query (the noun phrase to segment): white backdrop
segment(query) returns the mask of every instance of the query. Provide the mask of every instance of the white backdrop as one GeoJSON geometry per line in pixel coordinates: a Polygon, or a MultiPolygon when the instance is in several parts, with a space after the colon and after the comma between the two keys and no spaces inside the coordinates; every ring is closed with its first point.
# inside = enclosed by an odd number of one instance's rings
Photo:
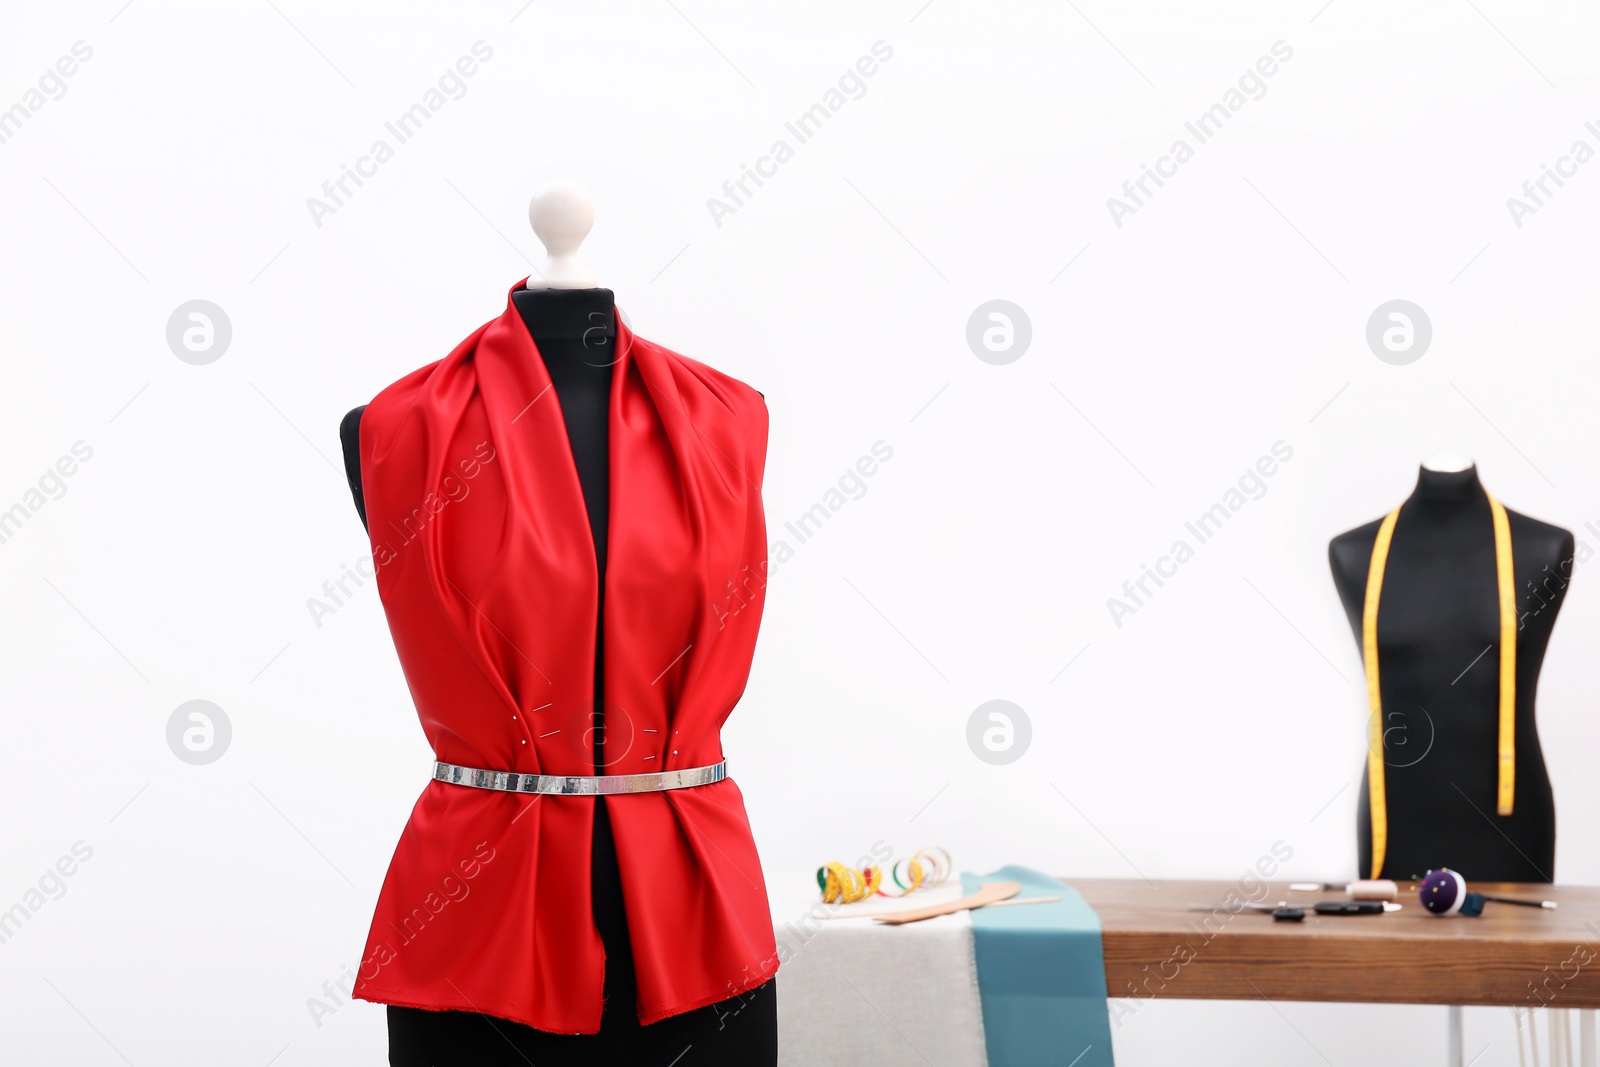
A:
{"type": "MultiPolygon", "coordinates": [[[[370,581],[316,619],[307,604],[366,550],[339,464],[339,417],[492,317],[542,254],[524,219],[529,193],[550,179],[584,182],[599,206],[584,256],[642,334],[749,381],[768,395],[773,429],[765,493],[772,536],[795,551],[774,570],[750,689],[724,736],[774,891],[803,884],[819,861],[942,843],[968,871],[1017,862],[1070,876],[1236,877],[1281,840],[1290,878],[1352,876],[1364,713],[1358,655],[1326,571],[1326,541],[1403,500],[1424,454],[1466,451],[1508,507],[1575,530],[1584,553],[1600,547],[1593,316],[1600,166],[1560,160],[1599,142],[1598,12],[1582,2],[1144,4],[808,3],[778,9],[702,0],[614,5],[99,1],[7,4],[0,42],[3,352],[0,441],[6,736],[0,906],[28,912],[0,946],[1,1058],[13,1063],[291,1065],[382,1062],[383,1010],[328,993],[357,962],[380,881],[429,761],[370,581]],[[1119,627],[1106,603],[1280,440],[1293,454],[1220,532],[1119,627]],[[1395,298],[1424,309],[1432,344],[1408,366],[1380,361],[1365,340],[1369,315],[1395,298]],[[1022,758],[992,766],[968,748],[968,717],[988,699],[1015,701],[1032,727],[1022,758]],[[196,767],[173,755],[167,722],[187,700],[214,701],[232,726],[222,758],[196,767]],[[968,317],[996,298],[1023,309],[1032,343],[1005,366],[979,359],[967,342],[968,317]],[[205,366],[176,358],[167,319],[189,300],[212,301],[232,325],[227,349],[205,366]],[[783,527],[819,503],[840,505],[803,545],[783,527]],[[404,144],[385,127],[420,102],[430,116],[404,144]],[[877,443],[893,452],[868,479],[839,481],[877,443]],[[820,102],[829,117],[802,143],[786,126],[820,102]],[[1134,202],[1122,187],[1158,163],[1169,175],[1134,202]],[[733,203],[723,188],[759,164],[769,175],[733,203]],[[323,190],[349,167],[367,172],[333,204],[323,190]],[[1220,103],[1223,116],[1203,142],[1186,125],[1220,103]],[[1160,163],[1181,138],[1193,158],[1160,163]]],[[[1115,1042],[1123,1065],[1414,1063],[1443,1056],[1443,1009],[1162,1002],[1120,1019],[1115,1042]]],[[[1561,817],[1558,881],[1600,883],[1592,664],[1600,601],[1581,561],[1543,675],[1539,719],[1561,817]]],[[[1479,1067],[1515,1062],[1508,1011],[1470,1011],[1467,1053],[1479,1067]]]]}

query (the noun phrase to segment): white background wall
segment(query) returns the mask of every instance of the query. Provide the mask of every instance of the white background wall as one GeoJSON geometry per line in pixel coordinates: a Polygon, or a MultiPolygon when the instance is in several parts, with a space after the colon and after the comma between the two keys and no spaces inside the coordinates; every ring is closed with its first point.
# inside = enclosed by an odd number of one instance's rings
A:
{"type": "MultiPolygon", "coordinates": [[[[529,192],[550,179],[586,183],[600,207],[586,257],[641,333],[745,379],[766,392],[774,420],[765,494],[774,541],[880,439],[894,455],[774,577],[749,693],[724,736],[776,896],[825,860],[939,842],[969,871],[1016,862],[1074,876],[1236,877],[1280,839],[1292,845],[1291,878],[1355,874],[1354,817],[1365,721],[1359,659],[1325,568],[1326,541],[1403,500],[1424,454],[1450,446],[1477,457],[1486,483],[1513,509],[1566,526],[1600,549],[1593,319],[1600,162],[1588,164],[1519,228],[1505,201],[1580,138],[1599,149],[1598,13],[1582,2],[1109,4],[813,3],[764,8],[702,0],[610,5],[100,1],[8,4],[0,37],[0,108],[12,106],[80,39],[94,54],[0,149],[1,259],[0,509],[16,504],[78,440],[94,453],[0,550],[5,728],[0,908],[18,902],[78,840],[94,852],[0,952],[1,1059],[32,1064],[334,1064],[382,1060],[382,1008],[348,1002],[316,1023],[306,1003],[357,961],[380,880],[429,762],[371,584],[317,626],[306,603],[366,549],[337,458],[341,414],[491,318],[541,253],[524,220],[529,192]],[[1119,629],[1104,603],[1280,439],[1294,455],[1227,527],[1119,629]],[[1294,56],[1144,207],[1115,226],[1105,203],[1280,40],[1294,56]],[[775,177],[719,226],[705,204],[881,39],[894,55],[775,177]],[[335,214],[315,225],[306,203],[481,39],[494,57],[335,214]],[[964,737],[972,709],[999,697],[1025,708],[1034,734],[1025,757],[1001,768],[976,760],[964,737]],[[1381,363],[1363,337],[1372,310],[1399,297],[1426,309],[1434,342],[1408,367],[1381,363]],[[1026,309],[1034,340],[1014,364],[980,362],[964,340],[972,310],[997,297],[1026,309]],[[167,749],[167,719],[192,698],[223,707],[234,739],[218,763],[190,767],[167,749]],[[166,346],[167,316],[197,297],[226,310],[234,340],[210,366],[184,364],[166,346]]],[[[1122,1064],[1418,1063],[1443,1056],[1443,1009],[1154,1003],[1120,1023],[1122,1064]]],[[[1592,660],[1600,602],[1581,563],[1545,668],[1539,718],[1561,816],[1558,881],[1600,883],[1592,660]]],[[[1471,1011],[1467,1044],[1479,1067],[1515,1061],[1508,1011],[1471,1011]]]]}

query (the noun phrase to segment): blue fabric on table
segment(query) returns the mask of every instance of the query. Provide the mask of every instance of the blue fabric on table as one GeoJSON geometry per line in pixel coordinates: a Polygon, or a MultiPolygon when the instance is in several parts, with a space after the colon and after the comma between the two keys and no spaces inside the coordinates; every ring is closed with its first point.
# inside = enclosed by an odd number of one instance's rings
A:
{"type": "Polygon", "coordinates": [[[1035,1067],[1048,1064],[1063,1067],[1113,1067],[1113,1058],[1099,917],[1078,892],[1056,879],[1025,867],[1009,865],[985,876],[962,873],[963,892],[974,893],[982,882],[1015,881],[1023,885],[1019,897],[1060,896],[1061,902],[972,909],[970,914],[989,1067],[1035,1067]]]}

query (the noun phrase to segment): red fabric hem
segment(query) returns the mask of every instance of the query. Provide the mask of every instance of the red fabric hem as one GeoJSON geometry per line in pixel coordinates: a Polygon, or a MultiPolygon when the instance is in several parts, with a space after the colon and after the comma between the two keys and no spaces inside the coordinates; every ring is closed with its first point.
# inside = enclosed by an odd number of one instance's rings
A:
{"type": "MultiPolygon", "coordinates": [[[[640,1015],[641,1025],[648,1025],[672,1016],[681,1014],[724,1001],[740,994],[720,992],[709,997],[691,1002],[683,1002],[647,1016],[640,1015]]],[[[764,985],[776,975],[778,968],[776,961],[772,968],[761,976],[760,980],[746,988],[746,992],[751,992],[764,985]]]]}
{"type": "MultiPolygon", "coordinates": [[[[475,1001],[448,999],[439,1002],[424,1003],[399,993],[376,988],[368,984],[352,994],[352,998],[378,1004],[433,1011],[456,1010],[485,1014],[522,1024],[543,1032],[565,1034],[596,1034],[599,1029],[583,1029],[557,1023],[554,1027],[547,1021],[536,1021],[520,1013],[519,1007],[482,998],[475,1001]]],[[[676,1004],[648,1016],[640,1015],[639,1022],[643,1026],[718,1003],[738,995],[720,992],[697,1000],[676,1004]]],[[[746,989],[747,993],[763,986],[775,976],[779,968],[775,961],[773,967],[760,976],[760,980],[746,989]]]]}
{"type": "Polygon", "coordinates": [[[397,992],[387,992],[369,986],[352,994],[352,998],[385,1005],[433,1011],[457,1010],[489,1015],[528,1026],[541,1032],[567,1034],[596,1034],[598,1029],[572,1028],[572,1024],[552,1026],[549,1021],[536,1021],[521,1014],[516,1006],[480,999],[476,1001],[456,1000],[449,998],[430,1003],[425,1003],[397,992]]]}

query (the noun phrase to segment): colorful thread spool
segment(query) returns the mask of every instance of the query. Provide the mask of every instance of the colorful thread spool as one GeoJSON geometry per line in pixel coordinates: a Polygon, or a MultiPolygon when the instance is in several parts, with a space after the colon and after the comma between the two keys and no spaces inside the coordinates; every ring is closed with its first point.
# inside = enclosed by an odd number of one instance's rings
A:
{"type": "Polygon", "coordinates": [[[1395,881],[1386,879],[1359,880],[1348,883],[1345,889],[1349,899],[1391,902],[1397,901],[1399,896],[1399,887],[1395,881]]]}

